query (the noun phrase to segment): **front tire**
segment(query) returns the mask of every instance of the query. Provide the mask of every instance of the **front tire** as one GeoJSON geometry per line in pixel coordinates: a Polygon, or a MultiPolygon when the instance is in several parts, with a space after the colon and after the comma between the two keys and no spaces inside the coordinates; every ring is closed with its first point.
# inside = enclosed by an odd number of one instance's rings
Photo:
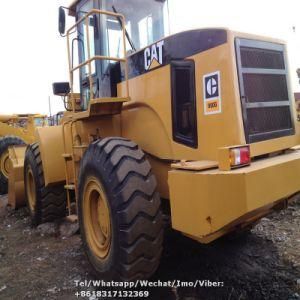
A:
{"type": "Polygon", "coordinates": [[[84,247],[88,258],[95,272],[103,278],[118,280],[134,280],[142,278],[148,278],[157,270],[162,252],[163,232],[163,220],[160,205],[160,198],[156,188],[156,180],[151,171],[151,167],[144,154],[134,142],[120,138],[106,138],[90,145],[82,159],[79,179],[78,204],[78,210],[80,226],[84,247]]]}
{"type": "Polygon", "coordinates": [[[10,166],[9,161],[9,155],[8,150],[10,146],[21,145],[25,145],[25,142],[21,139],[17,137],[13,136],[7,136],[5,137],[0,139],[0,195],[7,194],[8,190],[8,179],[10,166]]]}
{"type": "Polygon", "coordinates": [[[40,224],[53,221],[66,216],[66,193],[63,185],[47,187],[45,187],[44,175],[39,147],[37,143],[28,146],[25,154],[24,175],[25,190],[27,207],[28,207],[31,217],[33,226],[36,226],[40,224]]]}

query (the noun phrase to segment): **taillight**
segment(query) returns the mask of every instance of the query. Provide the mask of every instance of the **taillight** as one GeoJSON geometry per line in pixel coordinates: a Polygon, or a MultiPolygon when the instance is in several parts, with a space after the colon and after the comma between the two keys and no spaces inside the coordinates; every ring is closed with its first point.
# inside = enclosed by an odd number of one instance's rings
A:
{"type": "Polygon", "coordinates": [[[230,151],[230,163],[231,167],[237,167],[242,166],[249,165],[251,161],[250,151],[250,147],[248,146],[241,146],[243,147],[231,148],[230,151]]]}

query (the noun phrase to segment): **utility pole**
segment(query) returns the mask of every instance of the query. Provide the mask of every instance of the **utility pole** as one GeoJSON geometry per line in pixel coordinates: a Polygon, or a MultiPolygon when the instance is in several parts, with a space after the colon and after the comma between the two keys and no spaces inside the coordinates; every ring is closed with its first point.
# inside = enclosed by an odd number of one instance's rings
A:
{"type": "Polygon", "coordinates": [[[51,100],[50,96],[48,96],[48,100],[49,110],[49,116],[52,117],[51,104],[51,100]]]}

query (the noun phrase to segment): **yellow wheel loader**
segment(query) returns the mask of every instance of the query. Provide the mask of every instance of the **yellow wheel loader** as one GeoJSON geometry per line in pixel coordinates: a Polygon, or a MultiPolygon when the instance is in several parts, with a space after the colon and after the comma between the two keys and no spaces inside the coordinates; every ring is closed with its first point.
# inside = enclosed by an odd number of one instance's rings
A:
{"type": "Polygon", "coordinates": [[[45,126],[47,123],[47,116],[37,114],[33,115],[27,114],[23,114],[21,115],[0,115],[0,194],[6,194],[8,190],[8,181],[9,171],[11,167],[11,163],[9,157],[9,148],[13,146],[18,146],[32,143],[35,139],[35,128],[38,126],[45,126]]]}
{"type": "Polygon", "coordinates": [[[56,114],[50,117],[49,118],[49,126],[55,126],[60,125],[61,121],[61,120],[63,117],[65,113],[66,112],[60,111],[62,112],[59,112],[56,114]]]}
{"type": "Polygon", "coordinates": [[[87,257],[96,273],[102,278],[129,280],[150,277],[158,267],[162,250],[164,225],[163,214],[169,215],[172,228],[201,243],[208,243],[226,234],[249,226],[276,208],[284,208],[290,197],[300,191],[300,138],[299,125],[295,120],[295,105],[291,95],[286,47],[283,41],[233,31],[221,28],[199,29],[169,35],[167,0],[107,0],[77,0],[68,9],[69,15],[75,17],[74,25],[65,32],[65,8],[59,8],[59,33],[67,38],[70,83],[53,83],[54,94],[63,96],[68,112],[59,126],[37,129],[38,142],[27,148],[24,171],[27,201],[34,225],[66,215],[71,220],[79,219],[80,229],[87,257]],[[79,91],[74,89],[79,79],[79,91]]]}

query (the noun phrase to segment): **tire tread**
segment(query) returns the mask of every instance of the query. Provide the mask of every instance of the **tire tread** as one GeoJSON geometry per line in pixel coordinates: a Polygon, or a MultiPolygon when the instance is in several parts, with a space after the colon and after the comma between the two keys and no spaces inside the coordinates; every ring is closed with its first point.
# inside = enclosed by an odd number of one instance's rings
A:
{"type": "Polygon", "coordinates": [[[33,143],[35,144],[28,145],[26,152],[25,158],[24,179],[26,175],[26,167],[28,163],[31,165],[32,170],[36,176],[37,202],[35,211],[31,212],[32,220],[33,225],[37,226],[37,225],[48,222],[51,222],[57,219],[65,217],[66,213],[66,192],[63,185],[55,186],[49,186],[45,187],[45,183],[42,163],[41,156],[38,143],[33,143]]]}

